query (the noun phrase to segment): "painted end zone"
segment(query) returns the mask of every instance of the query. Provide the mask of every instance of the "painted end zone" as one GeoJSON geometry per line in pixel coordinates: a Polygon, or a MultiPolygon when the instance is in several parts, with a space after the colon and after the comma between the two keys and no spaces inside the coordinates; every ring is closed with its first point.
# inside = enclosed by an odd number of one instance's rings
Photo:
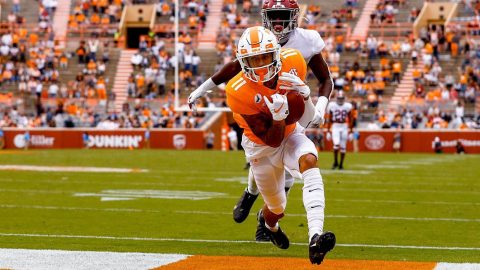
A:
{"type": "Polygon", "coordinates": [[[411,262],[389,261],[349,260],[325,260],[322,264],[320,269],[319,266],[310,264],[308,258],[292,258],[270,257],[254,257],[226,256],[206,256],[196,255],[155,269],[158,270],[187,270],[191,269],[200,270],[243,270],[247,269],[252,270],[305,270],[309,269],[336,270],[432,270],[436,268],[437,263],[431,262],[411,262]]]}

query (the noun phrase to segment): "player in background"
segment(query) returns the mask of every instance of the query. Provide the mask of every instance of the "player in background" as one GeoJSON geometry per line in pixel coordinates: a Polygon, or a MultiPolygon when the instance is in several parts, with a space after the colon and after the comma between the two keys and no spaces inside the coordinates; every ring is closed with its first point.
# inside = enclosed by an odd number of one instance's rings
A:
{"type": "Polygon", "coordinates": [[[333,144],[334,162],[332,168],[333,169],[339,168],[337,169],[343,170],[343,165],[346,154],[346,150],[347,140],[353,140],[353,120],[352,109],[353,107],[351,103],[345,101],[345,96],[343,91],[338,91],[335,102],[329,103],[327,110],[329,117],[329,130],[327,136],[331,137],[333,144]],[[338,154],[340,151],[340,164],[338,161],[338,154]]]}
{"type": "Polygon", "coordinates": [[[236,56],[243,70],[226,85],[227,104],[231,109],[235,120],[244,131],[242,143],[258,188],[264,200],[265,204],[258,215],[259,222],[266,230],[271,242],[279,248],[285,249],[289,248],[289,239],[280,227],[278,222],[283,217],[286,206],[285,179],[285,170],[304,180],[303,201],[307,214],[309,237],[309,257],[312,264],[321,264],[325,255],[335,246],[335,234],[323,231],[325,199],[322,176],[317,165],[318,154],[314,145],[306,136],[299,124],[307,127],[314,114],[308,114],[308,106],[315,110],[310,97],[310,89],[304,82],[307,70],[306,64],[300,52],[293,49],[281,50],[274,33],[263,27],[251,27],[244,32],[238,43],[236,56]],[[305,104],[305,111],[300,119],[288,120],[289,113],[294,112],[295,108],[288,108],[287,91],[297,91],[305,104]]]}
{"type": "MultiPolygon", "coordinates": [[[[325,45],[323,40],[317,31],[298,28],[298,22],[300,10],[298,5],[297,0],[265,0],[261,10],[263,26],[274,33],[282,47],[295,49],[300,51],[311,70],[319,81],[318,96],[318,100],[315,106],[314,117],[312,121],[311,126],[323,124],[326,107],[333,88],[333,81],[328,66],[321,53],[325,45]]],[[[221,84],[229,81],[242,70],[240,63],[236,60],[225,65],[220,71],[215,74],[189,95],[188,102],[190,107],[194,109],[196,100],[205,95],[210,90],[221,84]]],[[[243,222],[247,218],[252,207],[259,194],[252,172],[249,170],[248,185],[241,197],[235,206],[234,211],[234,220],[239,223],[243,222]]],[[[287,173],[286,178],[285,192],[287,193],[294,183],[293,177],[287,173]]],[[[256,241],[264,241],[266,240],[261,230],[261,227],[257,227],[256,241]]]]}

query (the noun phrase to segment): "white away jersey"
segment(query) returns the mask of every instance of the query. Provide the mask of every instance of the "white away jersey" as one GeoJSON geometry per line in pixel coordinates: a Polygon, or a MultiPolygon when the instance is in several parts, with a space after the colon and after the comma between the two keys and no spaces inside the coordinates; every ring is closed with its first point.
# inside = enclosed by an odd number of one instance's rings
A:
{"type": "Polygon", "coordinates": [[[314,30],[309,30],[301,28],[296,28],[292,33],[289,38],[287,43],[281,47],[286,48],[291,48],[299,50],[303,56],[307,64],[308,64],[311,58],[315,55],[320,53],[325,47],[325,43],[318,32],[314,30]]]}
{"type": "Polygon", "coordinates": [[[349,113],[352,109],[352,104],[348,102],[343,103],[345,104],[340,105],[335,102],[332,102],[328,104],[327,113],[331,114],[332,122],[335,123],[346,123],[348,116],[349,113]]]}

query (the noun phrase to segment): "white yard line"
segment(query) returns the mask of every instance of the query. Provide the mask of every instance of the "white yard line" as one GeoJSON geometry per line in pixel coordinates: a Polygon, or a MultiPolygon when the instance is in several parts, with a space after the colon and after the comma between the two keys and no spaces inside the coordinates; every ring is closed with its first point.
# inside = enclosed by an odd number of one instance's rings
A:
{"type": "Polygon", "coordinates": [[[418,190],[412,189],[378,189],[356,188],[341,188],[331,187],[327,189],[330,191],[346,191],[355,193],[362,192],[368,192],[389,193],[429,193],[450,194],[470,194],[475,195],[480,194],[480,192],[474,191],[467,191],[445,190],[434,190],[422,189],[418,190]]]}
{"type": "MultiPolygon", "coordinates": [[[[235,243],[240,244],[245,243],[272,244],[268,242],[258,242],[251,240],[233,240],[211,239],[199,239],[177,238],[160,238],[138,237],[126,237],[106,236],[72,235],[41,234],[11,233],[0,233],[0,236],[9,237],[22,237],[45,238],[55,238],[78,239],[96,239],[115,240],[138,241],[148,241],[171,242],[189,242],[212,243],[235,243]]],[[[388,245],[366,244],[360,244],[340,243],[335,246],[346,247],[380,248],[403,249],[421,249],[444,250],[480,251],[480,247],[448,247],[426,246],[398,245],[388,245]]],[[[294,242],[290,245],[306,246],[309,243],[302,243],[294,242]]]]}
{"type": "Polygon", "coordinates": [[[177,254],[165,254],[145,253],[123,252],[104,252],[82,251],[46,250],[16,249],[0,249],[0,269],[19,269],[42,270],[52,269],[77,270],[110,270],[123,269],[127,270],[146,269],[151,269],[170,264],[187,258],[189,255],[177,254]]]}
{"type": "Polygon", "coordinates": [[[438,201],[413,201],[391,200],[379,200],[357,199],[329,199],[329,201],[346,202],[356,202],[375,203],[379,203],[400,204],[405,204],[409,205],[416,204],[424,204],[445,205],[456,205],[471,206],[475,206],[480,205],[480,203],[472,202],[460,202],[438,201]]]}
{"type": "Polygon", "coordinates": [[[412,166],[407,165],[391,164],[355,164],[351,166],[364,169],[408,169],[412,166]]]}
{"type": "MultiPolygon", "coordinates": [[[[406,217],[384,216],[371,216],[349,215],[325,215],[326,218],[354,219],[369,219],[392,220],[399,220],[422,221],[437,221],[460,222],[480,222],[480,219],[456,218],[438,218],[416,217],[406,217]]],[[[175,213],[184,214],[212,215],[232,215],[232,213],[224,212],[202,211],[183,211],[175,211],[175,213]]],[[[288,216],[301,217],[307,216],[305,214],[287,213],[284,215],[288,216]]]]}
{"type": "Polygon", "coordinates": [[[472,188],[476,186],[480,186],[480,184],[476,183],[467,184],[465,183],[451,183],[453,182],[444,183],[436,181],[437,182],[420,182],[422,183],[416,182],[393,182],[377,181],[363,180],[365,181],[347,180],[338,179],[340,180],[331,179],[327,179],[329,180],[324,180],[325,183],[328,183],[335,184],[335,182],[339,182],[341,184],[345,183],[346,184],[372,185],[378,185],[383,186],[381,185],[390,186],[450,186],[467,187],[472,188]]]}
{"type": "Polygon", "coordinates": [[[80,207],[73,207],[53,206],[31,205],[21,205],[1,204],[0,208],[15,209],[29,209],[52,210],[57,210],[80,211],[88,211],[111,212],[121,212],[144,213],[165,213],[165,211],[152,210],[146,209],[142,209],[120,208],[102,208],[80,207]]]}
{"type": "Polygon", "coordinates": [[[96,193],[74,193],[74,197],[101,197],[103,201],[108,200],[108,198],[115,198],[112,200],[119,200],[122,198],[127,199],[140,199],[144,198],[157,199],[172,199],[195,200],[203,200],[215,198],[222,198],[228,195],[225,193],[197,191],[168,190],[125,190],[121,189],[119,190],[104,190],[100,192],[96,193]]]}
{"type": "Polygon", "coordinates": [[[125,173],[148,172],[148,170],[143,169],[121,168],[115,168],[93,167],[87,167],[55,166],[44,166],[22,165],[0,165],[0,170],[26,171],[50,172],[84,172],[107,173],[125,173]]]}
{"type": "MultiPolygon", "coordinates": [[[[139,182],[137,181],[133,182],[128,180],[114,181],[109,177],[106,181],[100,180],[95,180],[91,181],[85,180],[71,180],[67,177],[63,177],[60,179],[55,180],[43,179],[18,179],[0,178],[0,182],[13,183],[36,183],[59,184],[91,184],[106,185],[104,184],[113,185],[136,186],[174,186],[197,187],[211,187],[215,185],[209,183],[202,184],[182,183],[174,183],[178,178],[165,178],[161,180],[165,182],[160,182],[157,180],[152,180],[158,182],[139,182]]],[[[198,177],[182,177],[182,180],[198,180],[198,177]]]]}

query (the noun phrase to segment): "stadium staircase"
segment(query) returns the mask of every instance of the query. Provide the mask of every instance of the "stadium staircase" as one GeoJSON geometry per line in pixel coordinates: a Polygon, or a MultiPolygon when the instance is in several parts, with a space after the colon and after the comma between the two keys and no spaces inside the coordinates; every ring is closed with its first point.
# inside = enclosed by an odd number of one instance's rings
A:
{"type": "Polygon", "coordinates": [[[216,43],[217,33],[222,22],[224,16],[222,12],[223,0],[212,0],[209,5],[209,12],[208,14],[205,28],[203,29],[198,38],[199,44],[197,49],[215,49],[216,43]]]}
{"type": "Polygon", "coordinates": [[[56,10],[55,13],[53,21],[53,28],[56,38],[60,40],[60,44],[62,48],[65,48],[67,31],[70,11],[71,5],[71,0],[60,0],[62,1],[58,1],[58,5],[56,10]]]}
{"type": "Polygon", "coordinates": [[[415,67],[423,69],[423,62],[420,56],[417,61],[416,67],[411,60],[406,70],[403,74],[403,76],[391,99],[389,104],[389,108],[395,109],[399,107],[406,98],[408,98],[414,89],[415,85],[413,75],[413,71],[415,67]]]}
{"type": "Polygon", "coordinates": [[[380,0],[368,0],[365,4],[359,19],[353,31],[351,38],[352,40],[356,40],[363,41],[366,39],[370,25],[370,14],[376,10],[376,7],[379,1],[380,0]]]}
{"type": "Polygon", "coordinates": [[[113,88],[112,90],[115,97],[114,103],[114,107],[109,107],[109,112],[121,112],[123,104],[127,102],[128,95],[127,91],[128,79],[133,70],[131,63],[131,57],[138,51],[136,50],[123,49],[125,50],[121,50],[119,59],[114,80],[113,88]]]}

